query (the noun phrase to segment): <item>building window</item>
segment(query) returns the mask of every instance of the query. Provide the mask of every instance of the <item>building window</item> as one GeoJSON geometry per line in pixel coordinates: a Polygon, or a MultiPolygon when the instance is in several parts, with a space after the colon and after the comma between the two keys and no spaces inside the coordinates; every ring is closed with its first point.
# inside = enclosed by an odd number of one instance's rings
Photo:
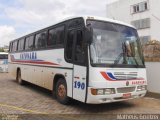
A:
{"type": "Polygon", "coordinates": [[[134,20],[136,21],[131,21],[131,24],[137,28],[135,29],[141,29],[150,28],[150,18],[144,18],[146,19],[134,20]]]}
{"type": "Polygon", "coordinates": [[[136,13],[137,9],[137,7],[135,6],[133,6],[133,13],[136,13]]]}
{"type": "Polygon", "coordinates": [[[148,8],[147,2],[145,2],[145,7],[144,5],[146,11],[148,8]]]}
{"type": "Polygon", "coordinates": [[[145,0],[145,2],[142,2],[135,5],[131,6],[132,7],[131,10],[132,8],[132,13],[144,12],[144,11],[148,10],[148,4],[145,0]]]}

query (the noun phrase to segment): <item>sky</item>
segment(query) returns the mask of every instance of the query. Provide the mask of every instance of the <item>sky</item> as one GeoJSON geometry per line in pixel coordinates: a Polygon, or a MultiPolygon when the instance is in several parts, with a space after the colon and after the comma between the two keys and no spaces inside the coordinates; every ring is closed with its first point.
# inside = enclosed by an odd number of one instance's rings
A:
{"type": "Polygon", "coordinates": [[[0,0],[0,46],[8,45],[10,41],[17,38],[27,34],[43,28],[54,24],[56,22],[70,16],[87,15],[106,17],[106,4],[113,2],[117,0],[65,0],[0,0]]]}

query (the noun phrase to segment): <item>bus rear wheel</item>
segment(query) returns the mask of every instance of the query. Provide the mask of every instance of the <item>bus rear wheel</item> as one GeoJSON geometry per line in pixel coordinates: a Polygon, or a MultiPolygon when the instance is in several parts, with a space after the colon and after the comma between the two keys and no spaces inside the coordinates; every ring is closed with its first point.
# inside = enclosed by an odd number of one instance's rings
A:
{"type": "Polygon", "coordinates": [[[17,82],[21,85],[25,84],[24,83],[24,82],[21,77],[21,70],[18,70],[17,73],[17,78],[16,76],[17,82]]]}
{"type": "Polygon", "coordinates": [[[61,103],[62,104],[66,104],[64,105],[69,104],[70,100],[70,99],[67,95],[67,88],[66,81],[64,79],[60,78],[57,83],[56,86],[56,95],[57,101],[61,103]]]}

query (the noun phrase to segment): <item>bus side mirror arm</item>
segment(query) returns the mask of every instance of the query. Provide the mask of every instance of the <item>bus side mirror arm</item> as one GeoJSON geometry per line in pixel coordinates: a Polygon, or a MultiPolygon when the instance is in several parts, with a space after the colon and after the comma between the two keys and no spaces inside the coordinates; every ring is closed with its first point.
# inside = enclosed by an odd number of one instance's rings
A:
{"type": "Polygon", "coordinates": [[[92,38],[93,31],[91,27],[89,26],[88,25],[85,29],[85,41],[89,44],[91,44],[92,40],[93,36],[92,38]]]}

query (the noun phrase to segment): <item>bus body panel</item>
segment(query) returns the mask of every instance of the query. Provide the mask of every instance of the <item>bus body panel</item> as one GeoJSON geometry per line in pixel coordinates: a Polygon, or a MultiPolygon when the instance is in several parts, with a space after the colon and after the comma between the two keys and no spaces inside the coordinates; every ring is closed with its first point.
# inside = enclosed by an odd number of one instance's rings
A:
{"type": "Polygon", "coordinates": [[[64,58],[64,48],[59,48],[61,49],[44,50],[38,51],[30,51],[18,53],[11,53],[9,57],[10,57],[10,58],[9,62],[13,63],[26,64],[31,65],[46,66],[50,67],[69,68],[73,68],[73,64],[67,63],[64,58]]]}
{"type": "MultiPolygon", "coordinates": [[[[146,90],[141,91],[137,91],[137,87],[143,85],[147,85],[146,72],[145,68],[128,68],[122,67],[124,68],[108,67],[95,67],[91,66],[91,60],[90,49],[88,49],[88,56],[86,61],[88,64],[78,64],[72,59],[75,59],[76,48],[75,39],[78,35],[77,34],[77,30],[82,31],[82,35],[85,34],[86,27],[87,27],[93,24],[87,24],[87,19],[91,20],[95,17],[83,17],[86,26],[82,26],[75,24],[76,22],[72,26],[76,28],[67,28],[67,25],[71,27],[70,23],[74,18],[62,22],[66,24],[65,29],[65,35],[63,46],[62,48],[48,48],[36,50],[21,51],[15,52],[11,52],[9,56],[9,71],[15,78],[16,76],[18,67],[21,71],[22,79],[29,82],[45,88],[51,90],[53,90],[54,83],[54,79],[56,75],[61,75],[65,78],[67,85],[67,96],[68,96],[79,101],[89,103],[96,104],[114,102],[126,100],[135,98],[142,97],[146,94],[146,90]],[[66,57],[67,45],[68,38],[65,38],[69,35],[68,32],[74,30],[74,35],[69,37],[71,39],[73,39],[73,43],[68,45],[74,44],[69,48],[74,48],[70,59],[67,60],[66,57]],[[115,94],[95,95],[94,96],[92,90],[103,89],[107,89],[112,87],[115,91],[115,94]],[[125,95],[130,95],[129,97],[125,97],[125,95]]],[[[135,29],[133,26],[117,21],[104,18],[96,18],[100,22],[106,22],[116,24],[135,29]]],[[[99,34],[96,38],[100,40],[102,38],[99,34]]],[[[53,27],[49,27],[45,30],[48,31],[53,27]]],[[[81,39],[86,38],[86,36],[82,36],[81,39]]],[[[108,47],[104,44],[104,49],[108,47]]],[[[36,35],[39,31],[35,33],[31,33],[36,35]]],[[[35,38],[33,43],[35,45],[35,38]]],[[[54,27],[58,25],[57,23],[54,27]]],[[[12,42],[16,42],[18,40],[12,42]]],[[[88,47],[90,47],[88,43],[88,47]]],[[[27,38],[26,37],[21,38],[27,38]]],[[[42,31],[44,30],[39,30],[42,31]]],[[[23,48],[24,50],[24,45],[23,48]]]]}
{"type": "Polygon", "coordinates": [[[92,87],[88,87],[88,90],[87,99],[86,103],[91,104],[97,104],[110,103],[115,102],[124,101],[132,99],[144,97],[145,96],[147,91],[145,90],[146,91],[141,91],[137,93],[136,91],[128,93],[132,95],[131,96],[127,98],[123,98],[124,93],[118,93],[110,95],[96,95],[98,96],[92,95],[90,91],[92,87]]]}
{"type": "Polygon", "coordinates": [[[73,98],[82,102],[85,102],[86,92],[86,88],[87,84],[86,86],[87,76],[87,67],[84,66],[74,65],[74,68],[73,77],[74,75],[73,80],[73,98]]]}
{"type": "Polygon", "coordinates": [[[145,96],[146,92],[147,92],[146,90],[142,91],[137,91],[137,87],[143,85],[147,85],[146,70],[145,68],[105,68],[91,67],[90,65],[89,78],[89,83],[88,90],[87,103],[91,103],[95,104],[104,103],[121,101],[129,99],[137,98],[145,96]],[[115,94],[101,95],[94,95],[91,93],[91,89],[106,89],[109,88],[114,88],[116,93],[115,94]],[[123,98],[124,93],[125,94],[131,94],[131,96],[127,98],[123,98]],[[119,77],[120,79],[117,78],[119,77]],[[115,78],[117,79],[114,79],[115,78]]]}
{"type": "Polygon", "coordinates": [[[72,97],[72,80],[73,64],[72,64],[65,62],[64,57],[64,49],[53,49],[55,50],[36,51],[29,52],[15,53],[10,54],[9,58],[10,58],[9,62],[10,62],[9,66],[9,70],[11,74],[15,77],[16,77],[18,67],[19,68],[20,68],[22,76],[22,79],[29,82],[45,88],[51,90],[53,90],[53,82],[55,75],[62,75],[65,77],[67,85],[68,96],[71,97],[72,97]]]}

